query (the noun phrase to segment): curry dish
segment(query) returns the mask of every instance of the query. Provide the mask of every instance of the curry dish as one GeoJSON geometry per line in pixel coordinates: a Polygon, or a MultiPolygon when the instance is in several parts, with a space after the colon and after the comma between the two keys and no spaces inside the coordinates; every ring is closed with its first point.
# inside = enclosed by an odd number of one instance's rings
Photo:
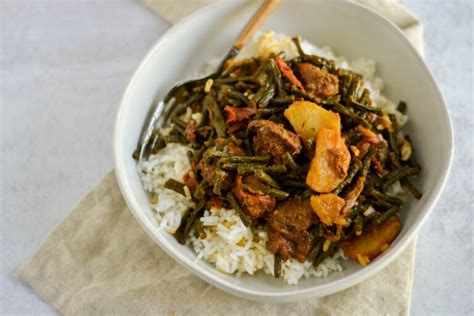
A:
{"type": "MultiPolygon", "coordinates": [[[[422,195],[409,179],[420,174],[421,168],[416,160],[413,145],[409,137],[399,132],[396,116],[377,107],[360,74],[336,66],[335,61],[304,53],[298,38],[292,38],[299,55],[289,60],[282,53],[227,63],[224,71],[217,76],[195,85],[182,88],[175,95],[175,105],[169,117],[169,133],[156,132],[152,150],[156,154],[169,143],[185,144],[192,149],[188,153],[191,168],[180,181],[170,178],[164,186],[188,197],[195,203],[185,213],[174,235],[181,244],[186,244],[191,230],[200,238],[206,238],[200,219],[204,211],[214,207],[235,210],[248,228],[267,231],[266,248],[274,254],[274,276],[279,277],[282,263],[293,258],[300,262],[311,261],[315,267],[342,248],[346,256],[364,266],[387,249],[400,232],[401,224],[398,214],[406,201],[390,193],[391,187],[396,183],[418,200],[422,195]],[[187,110],[199,115],[199,119],[184,120],[180,118],[187,110]]],[[[407,105],[401,101],[397,109],[403,113],[407,105]]]]}

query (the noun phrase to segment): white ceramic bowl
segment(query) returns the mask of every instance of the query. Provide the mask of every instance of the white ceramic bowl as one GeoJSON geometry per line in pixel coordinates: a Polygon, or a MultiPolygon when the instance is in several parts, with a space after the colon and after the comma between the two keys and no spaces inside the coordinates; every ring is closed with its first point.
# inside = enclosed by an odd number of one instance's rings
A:
{"type": "Polygon", "coordinates": [[[420,201],[411,201],[401,212],[402,230],[388,251],[363,268],[349,261],[344,263],[345,270],[341,273],[334,273],[325,279],[312,278],[307,280],[301,280],[297,286],[289,286],[266,275],[236,277],[223,274],[210,265],[197,259],[191,250],[177,243],[173,236],[159,229],[142,186],[131,154],[134,150],[146,115],[155,97],[162,97],[174,83],[187,78],[208,60],[223,55],[231,45],[233,39],[257,7],[257,2],[224,2],[206,8],[185,19],[165,33],[147,55],[134,74],[125,92],[116,119],[114,147],[116,173],[121,190],[132,212],[143,228],[158,245],[178,262],[202,279],[223,290],[244,298],[276,302],[285,302],[333,293],[349,287],[366,279],[394,260],[409,244],[437,201],[449,172],[453,151],[453,141],[452,130],[446,106],[432,74],[422,59],[401,32],[390,22],[376,13],[358,4],[340,1],[297,1],[289,3],[284,1],[264,26],[289,35],[298,35],[319,46],[329,45],[338,53],[349,58],[366,57],[376,60],[379,72],[386,83],[384,94],[396,102],[401,99],[407,101],[409,118],[406,129],[413,139],[423,171],[418,185],[424,194],[420,201]]]}

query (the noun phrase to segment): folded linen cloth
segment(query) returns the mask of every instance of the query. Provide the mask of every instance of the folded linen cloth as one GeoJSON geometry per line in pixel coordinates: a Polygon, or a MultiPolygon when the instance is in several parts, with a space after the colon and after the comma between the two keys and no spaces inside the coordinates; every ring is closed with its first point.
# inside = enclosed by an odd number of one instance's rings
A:
{"type": "MultiPolygon", "coordinates": [[[[127,207],[112,171],[90,192],[48,236],[40,248],[17,272],[17,277],[32,288],[47,302],[60,312],[67,315],[129,315],[133,314],[156,315],[196,315],[200,314],[211,315],[266,315],[270,314],[293,315],[405,315],[409,313],[415,253],[415,241],[392,263],[370,279],[351,288],[329,296],[288,304],[275,304],[247,301],[228,294],[206,283],[178,264],[156,245],[141,228],[127,207]]],[[[378,0],[359,0],[364,4],[383,14],[400,27],[415,47],[421,52],[423,47],[421,22],[396,1],[378,0]]],[[[210,0],[141,0],[165,19],[175,22],[187,14],[214,1],[210,0]]]]}

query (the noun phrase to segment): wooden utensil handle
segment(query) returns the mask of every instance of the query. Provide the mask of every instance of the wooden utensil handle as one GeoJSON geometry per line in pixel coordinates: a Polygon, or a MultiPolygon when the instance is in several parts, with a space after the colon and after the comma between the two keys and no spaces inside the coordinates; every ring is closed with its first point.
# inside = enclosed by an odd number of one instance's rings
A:
{"type": "Polygon", "coordinates": [[[281,0],[265,0],[259,9],[247,24],[243,30],[239,35],[237,39],[234,44],[234,47],[240,50],[248,41],[260,27],[263,23],[271,14],[276,8],[280,4],[281,0]]]}

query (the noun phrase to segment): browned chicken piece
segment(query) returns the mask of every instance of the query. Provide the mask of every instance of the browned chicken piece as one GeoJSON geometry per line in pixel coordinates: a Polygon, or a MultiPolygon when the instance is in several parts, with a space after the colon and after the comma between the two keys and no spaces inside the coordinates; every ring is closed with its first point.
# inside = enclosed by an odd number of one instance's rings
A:
{"type": "Polygon", "coordinates": [[[270,251],[276,254],[277,252],[281,257],[283,261],[285,261],[291,258],[294,258],[303,263],[305,260],[311,249],[312,243],[308,231],[301,232],[301,235],[296,238],[292,240],[286,238],[282,235],[272,228],[269,228],[268,233],[268,240],[266,246],[270,251]]]}
{"type": "Polygon", "coordinates": [[[274,158],[275,162],[283,162],[285,153],[289,152],[293,157],[301,152],[302,146],[300,140],[296,134],[284,128],[282,124],[277,124],[268,120],[254,120],[248,125],[249,129],[257,131],[253,139],[253,144],[257,154],[263,156],[268,155],[274,158]]]}
{"type": "Polygon", "coordinates": [[[293,257],[295,252],[295,243],[285,238],[275,230],[269,227],[268,232],[268,240],[266,245],[267,249],[276,254],[280,254],[281,258],[285,261],[293,257]]]}
{"type": "Polygon", "coordinates": [[[315,216],[308,198],[303,200],[299,195],[286,200],[277,206],[274,212],[268,217],[268,223],[271,228],[269,232],[269,242],[266,244],[268,249],[275,253],[281,253],[282,259],[295,258],[301,262],[304,262],[311,248],[311,239],[307,230],[315,220],[315,216]],[[273,239],[270,239],[270,231],[272,231],[273,239]],[[282,238],[287,241],[281,241],[282,238]],[[288,244],[292,247],[287,247],[288,244]]]}
{"type": "Polygon", "coordinates": [[[303,231],[300,236],[294,239],[294,240],[296,244],[296,249],[294,254],[293,257],[302,263],[305,261],[312,247],[312,241],[310,236],[308,232],[307,231],[303,231]]]}
{"type": "Polygon", "coordinates": [[[316,97],[327,98],[338,94],[339,86],[338,80],[337,76],[331,74],[324,70],[322,70],[314,65],[309,63],[300,63],[296,65],[301,77],[307,91],[311,94],[316,97]]]}
{"type": "Polygon", "coordinates": [[[291,239],[299,236],[302,231],[306,231],[315,220],[315,215],[309,199],[303,199],[299,196],[295,196],[287,199],[278,205],[269,217],[268,220],[268,224],[273,228],[286,237],[291,239]]]}
{"type": "Polygon", "coordinates": [[[276,201],[275,197],[264,194],[259,191],[247,191],[242,189],[242,185],[243,183],[256,185],[266,187],[266,185],[259,179],[255,176],[249,176],[243,177],[239,175],[236,178],[236,182],[233,191],[236,197],[240,203],[243,209],[248,213],[250,217],[254,220],[260,217],[266,213],[273,210],[275,207],[276,201]]]}

